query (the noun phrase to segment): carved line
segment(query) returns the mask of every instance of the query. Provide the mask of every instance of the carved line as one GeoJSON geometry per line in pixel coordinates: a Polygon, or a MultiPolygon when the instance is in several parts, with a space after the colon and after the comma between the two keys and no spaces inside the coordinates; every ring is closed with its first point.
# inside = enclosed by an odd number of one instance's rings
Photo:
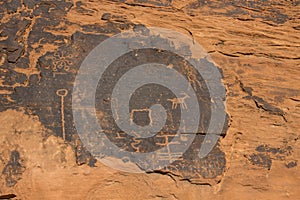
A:
{"type": "Polygon", "coordinates": [[[66,139],[65,124],[65,120],[64,105],[64,97],[66,97],[68,93],[68,90],[64,89],[60,89],[56,91],[56,94],[61,97],[61,112],[62,128],[62,136],[65,141],[66,139]]]}

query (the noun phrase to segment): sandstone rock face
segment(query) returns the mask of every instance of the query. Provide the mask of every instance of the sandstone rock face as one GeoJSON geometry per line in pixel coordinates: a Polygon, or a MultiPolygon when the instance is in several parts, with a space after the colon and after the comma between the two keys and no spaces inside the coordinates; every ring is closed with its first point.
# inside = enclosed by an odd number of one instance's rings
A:
{"type": "MultiPolygon", "coordinates": [[[[299,170],[300,148],[299,140],[300,96],[300,1],[267,0],[254,2],[245,0],[223,1],[132,0],[97,1],[87,0],[36,1],[32,0],[9,0],[0,3],[0,125],[0,199],[178,199],[299,199],[300,174],[299,170]],[[209,62],[217,67],[222,75],[222,82],[226,89],[226,107],[227,119],[218,142],[206,157],[198,158],[199,148],[205,138],[205,133],[199,132],[190,146],[182,157],[166,167],[144,173],[132,173],[120,171],[106,166],[87,150],[75,128],[72,110],[72,92],[76,76],[83,61],[97,45],[116,34],[132,30],[148,30],[147,27],[156,27],[168,29],[184,34],[194,42],[201,44],[210,57],[209,62]]],[[[139,62],[139,54],[151,55],[147,61],[158,59],[161,54],[164,60],[181,64],[174,57],[150,49],[143,51],[134,51],[126,56],[139,62]]],[[[156,140],[139,146],[134,139],[129,150],[145,153],[150,146],[159,144],[156,140]]],[[[133,122],[144,126],[152,121],[142,111],[133,122]]],[[[96,106],[100,107],[110,103],[110,99],[96,95],[96,106]]],[[[160,93],[161,87],[147,91],[161,97],[161,102],[168,89],[160,93]]],[[[98,112],[100,118],[104,120],[108,129],[112,127],[110,121],[106,122],[106,112],[98,112]]],[[[115,66],[130,65],[132,61],[121,58],[115,66]]],[[[107,77],[114,77],[121,67],[117,68],[107,77]]],[[[178,109],[169,101],[168,105],[172,109],[178,109]]],[[[165,144],[169,142],[168,137],[161,142],[165,144]]],[[[101,92],[105,95],[107,91],[100,87],[101,92]]],[[[148,103],[143,98],[140,103],[148,103]]],[[[112,83],[107,78],[105,83],[112,83]]],[[[174,131],[172,127],[167,132],[174,131]]]]}

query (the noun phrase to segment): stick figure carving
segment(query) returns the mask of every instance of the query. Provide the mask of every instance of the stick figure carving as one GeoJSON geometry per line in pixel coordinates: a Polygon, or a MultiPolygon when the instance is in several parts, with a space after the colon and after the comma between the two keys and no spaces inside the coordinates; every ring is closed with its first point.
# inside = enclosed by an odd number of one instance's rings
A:
{"type": "Polygon", "coordinates": [[[188,68],[187,71],[187,78],[190,83],[196,92],[197,90],[197,84],[200,88],[201,87],[201,83],[200,82],[197,78],[196,76],[196,72],[193,71],[188,68]]]}

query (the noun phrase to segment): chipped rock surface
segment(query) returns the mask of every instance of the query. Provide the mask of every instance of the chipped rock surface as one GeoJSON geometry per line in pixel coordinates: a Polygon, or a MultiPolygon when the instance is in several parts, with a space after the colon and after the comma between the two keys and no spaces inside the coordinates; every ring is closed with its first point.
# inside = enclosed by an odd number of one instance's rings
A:
{"type": "MultiPolygon", "coordinates": [[[[295,0],[288,1],[276,0],[255,1],[239,0],[230,1],[200,0],[116,0],[112,1],[70,0],[53,1],[17,0],[10,0],[0,2],[0,172],[0,199],[174,199],[299,199],[300,171],[300,139],[300,2],[295,0]],[[81,63],[93,48],[106,39],[114,35],[138,27],[158,27],[170,29],[183,34],[202,45],[222,74],[222,81],[226,89],[226,112],[228,116],[228,122],[217,144],[206,158],[197,157],[197,147],[203,141],[204,135],[197,135],[194,142],[181,159],[160,170],[143,173],[131,173],[119,171],[106,166],[93,157],[82,143],[74,126],[72,112],[72,90],[75,78],[81,63]]],[[[121,65],[127,60],[120,60],[121,65]]]]}

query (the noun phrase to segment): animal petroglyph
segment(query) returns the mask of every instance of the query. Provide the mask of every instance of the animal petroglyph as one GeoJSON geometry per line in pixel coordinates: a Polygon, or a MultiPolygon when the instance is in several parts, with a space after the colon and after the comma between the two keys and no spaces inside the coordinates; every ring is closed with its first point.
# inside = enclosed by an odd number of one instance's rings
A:
{"type": "Polygon", "coordinates": [[[166,99],[171,102],[172,102],[172,109],[176,109],[178,105],[182,105],[183,109],[187,109],[187,105],[185,101],[186,99],[190,97],[190,96],[185,93],[182,93],[185,95],[182,97],[178,98],[166,99]]]}

